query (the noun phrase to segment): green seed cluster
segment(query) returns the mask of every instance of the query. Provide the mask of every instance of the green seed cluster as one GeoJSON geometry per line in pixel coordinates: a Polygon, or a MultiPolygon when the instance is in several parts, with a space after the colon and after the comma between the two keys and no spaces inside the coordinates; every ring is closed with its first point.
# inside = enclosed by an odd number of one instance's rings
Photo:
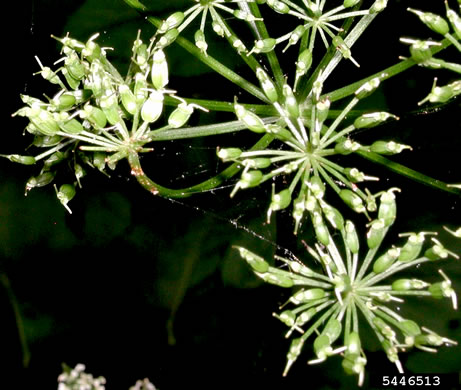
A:
{"type": "Polygon", "coordinates": [[[297,288],[282,309],[288,304],[294,307],[273,315],[288,326],[287,338],[294,334],[299,335],[292,340],[287,357],[287,362],[284,372],[285,376],[301,353],[304,344],[312,335],[315,358],[308,361],[309,365],[320,363],[332,355],[341,354],[343,368],[347,374],[357,375],[359,386],[363,383],[367,359],[361,343],[360,333],[363,326],[370,326],[388,358],[402,374],[403,370],[398,353],[414,347],[424,351],[435,352],[437,347],[457,342],[441,336],[409,319],[402,317],[393,307],[393,302],[402,305],[404,296],[432,297],[436,299],[451,298],[454,309],[457,309],[457,299],[448,277],[440,270],[442,281],[431,283],[416,279],[401,278],[388,285],[383,282],[391,276],[423,263],[438,261],[452,255],[438,240],[432,238],[429,246],[425,242],[425,238],[433,233],[422,232],[400,234],[408,239],[402,246],[393,246],[379,256],[377,254],[383,240],[395,218],[395,198],[391,190],[381,195],[378,218],[370,223],[367,238],[366,255],[361,258],[357,233],[352,222],[347,221],[338,227],[332,226],[339,234],[331,234],[328,227],[323,227],[321,234],[317,233],[318,243],[308,251],[321,267],[320,272],[298,260],[290,260],[276,256],[289,270],[273,267],[261,257],[242,247],[236,247],[257,276],[269,283],[286,288],[297,288]],[[344,248],[342,255],[339,248],[344,248]]]}
{"type": "MultiPolygon", "coordinates": [[[[7,155],[3,156],[14,162],[31,165],[40,161],[44,164],[39,174],[30,178],[26,185],[26,192],[36,187],[41,187],[51,183],[55,178],[57,170],[66,161],[73,172],[73,181],[56,188],[57,197],[70,213],[68,202],[74,197],[76,186],[81,186],[81,179],[85,174],[84,166],[91,166],[106,174],[106,168],[115,169],[117,163],[129,155],[153,150],[145,146],[151,139],[151,126],[158,121],[163,112],[165,95],[169,95],[180,102],[169,116],[166,128],[176,129],[184,126],[198,104],[188,104],[182,99],[176,96],[174,91],[166,89],[169,77],[167,61],[163,48],[171,42],[166,42],[164,36],[154,36],[147,45],[141,40],[139,34],[133,45],[132,52],[132,60],[127,77],[123,78],[106,57],[107,48],[102,48],[96,43],[97,33],[84,43],[68,37],[56,38],[63,46],[62,52],[64,56],[55,63],[62,65],[56,70],[43,66],[37,58],[41,69],[39,73],[49,82],[59,87],[59,91],[51,98],[44,100],[25,95],[20,96],[26,106],[18,110],[14,115],[26,117],[29,121],[26,131],[34,136],[33,146],[43,151],[35,156],[7,155]]],[[[139,167],[132,167],[135,173],[139,173],[139,167]]]]}
{"type": "Polygon", "coordinates": [[[411,147],[396,142],[379,140],[370,145],[360,145],[348,136],[358,129],[371,128],[377,126],[390,118],[399,119],[394,115],[384,112],[376,112],[364,114],[356,118],[352,124],[341,128],[343,120],[360,100],[370,95],[379,86],[380,78],[374,78],[358,88],[352,101],[339,113],[334,121],[330,122],[328,116],[330,104],[329,98],[321,99],[322,81],[315,82],[315,91],[306,103],[299,104],[290,86],[285,82],[280,95],[275,83],[263,69],[257,68],[256,75],[262,88],[279,116],[277,123],[268,123],[267,118],[261,118],[235,101],[234,110],[238,118],[250,131],[272,135],[280,143],[277,147],[258,150],[244,151],[237,148],[224,148],[218,149],[217,155],[224,161],[238,162],[243,168],[240,180],[236,183],[231,198],[238,190],[254,187],[279,176],[293,176],[289,186],[276,193],[274,184],[271,202],[267,214],[268,222],[274,211],[284,209],[292,205],[294,222],[294,232],[296,233],[305,214],[309,214],[315,227],[323,225],[323,216],[335,224],[339,224],[340,213],[324,201],[326,182],[350,208],[357,212],[367,214],[377,210],[375,198],[380,194],[373,195],[367,190],[363,191],[358,187],[358,183],[369,180],[378,180],[378,178],[366,175],[354,167],[342,167],[333,160],[335,155],[347,155],[357,151],[373,152],[383,155],[393,155],[411,147]]]}

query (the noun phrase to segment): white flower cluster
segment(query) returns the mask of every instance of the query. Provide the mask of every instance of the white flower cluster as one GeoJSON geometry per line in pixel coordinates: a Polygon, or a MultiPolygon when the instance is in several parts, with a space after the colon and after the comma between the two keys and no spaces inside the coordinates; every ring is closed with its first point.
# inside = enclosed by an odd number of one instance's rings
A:
{"type": "Polygon", "coordinates": [[[143,380],[138,380],[134,386],[130,387],[130,389],[128,390],[156,390],[156,387],[146,378],[143,380]]]}
{"type": "Polygon", "coordinates": [[[106,381],[104,377],[95,378],[90,374],[84,373],[85,365],[81,364],[77,364],[74,369],[66,369],[58,378],[59,385],[58,386],[58,390],[105,390],[105,386],[106,381]]]}

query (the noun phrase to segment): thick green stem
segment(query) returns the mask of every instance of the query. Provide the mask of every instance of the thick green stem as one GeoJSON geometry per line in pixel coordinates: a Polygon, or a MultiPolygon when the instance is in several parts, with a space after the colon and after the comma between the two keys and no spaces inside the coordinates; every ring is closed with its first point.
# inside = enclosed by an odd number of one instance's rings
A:
{"type": "MultiPolygon", "coordinates": [[[[146,135],[150,141],[164,141],[176,139],[183,139],[217,135],[229,133],[247,129],[247,127],[242,121],[235,121],[227,122],[216,124],[176,129],[161,129],[152,131],[146,135]]],[[[264,123],[273,123],[278,119],[276,116],[263,119],[264,123]]]]}
{"type": "Polygon", "coordinates": [[[446,183],[442,181],[435,179],[409,168],[405,166],[390,160],[378,154],[371,152],[361,151],[355,152],[355,153],[367,159],[376,163],[384,166],[388,169],[401,175],[409,178],[419,183],[451,193],[458,195],[461,195],[461,191],[457,188],[451,187],[446,183]]]}
{"type": "MultiPolygon", "coordinates": [[[[220,185],[226,180],[232,177],[239,172],[241,168],[240,164],[236,163],[233,164],[215,176],[201,183],[187,188],[179,189],[172,189],[164,187],[152,181],[144,172],[140,163],[138,154],[134,151],[130,151],[128,155],[128,160],[131,170],[132,175],[136,178],[139,184],[145,189],[153,194],[173,198],[186,198],[194,193],[207,191],[215,188],[220,185]]],[[[250,149],[253,150],[257,150],[266,148],[271,143],[274,138],[272,135],[266,134],[250,149]]]]}

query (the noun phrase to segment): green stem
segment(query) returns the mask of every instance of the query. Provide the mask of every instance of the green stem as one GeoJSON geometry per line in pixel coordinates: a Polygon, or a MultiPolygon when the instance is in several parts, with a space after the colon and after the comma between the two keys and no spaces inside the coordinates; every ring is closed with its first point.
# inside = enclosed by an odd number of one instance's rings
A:
{"type": "MultiPolygon", "coordinates": [[[[281,68],[277,57],[274,50],[266,53],[268,61],[275,78],[278,89],[281,91],[284,83],[285,82],[282,69],[281,68]]],[[[259,20],[254,22],[254,24],[261,39],[266,39],[270,37],[264,22],[259,20]]],[[[258,6],[256,2],[250,3],[243,3],[249,6],[249,8],[254,16],[261,19],[261,14],[258,6]]]]}
{"type": "MultiPolygon", "coordinates": [[[[226,180],[232,177],[240,171],[241,167],[240,163],[234,163],[214,177],[196,185],[187,188],[179,189],[172,189],[164,187],[152,181],[144,172],[140,163],[138,154],[134,151],[130,151],[128,155],[128,160],[132,173],[136,178],[139,184],[145,189],[153,194],[173,198],[182,198],[190,196],[192,193],[208,191],[222,184],[226,180]]],[[[271,143],[274,137],[266,133],[251,149],[252,150],[264,149],[271,143]]]]}
{"type": "MultiPolygon", "coordinates": [[[[179,129],[167,129],[165,130],[161,129],[152,131],[147,134],[147,138],[153,141],[164,141],[176,139],[183,139],[217,135],[229,133],[247,129],[246,125],[239,120],[228,122],[201,126],[181,128],[179,129]]],[[[273,118],[266,118],[262,121],[266,123],[274,123],[278,118],[271,117],[273,118]]]]}
{"type": "Polygon", "coordinates": [[[461,191],[457,188],[451,187],[446,183],[442,181],[435,179],[409,168],[405,166],[390,160],[378,154],[372,152],[360,151],[355,152],[355,153],[368,160],[372,161],[376,163],[384,166],[388,169],[401,175],[411,179],[422,184],[457,195],[461,195],[461,191]]]}

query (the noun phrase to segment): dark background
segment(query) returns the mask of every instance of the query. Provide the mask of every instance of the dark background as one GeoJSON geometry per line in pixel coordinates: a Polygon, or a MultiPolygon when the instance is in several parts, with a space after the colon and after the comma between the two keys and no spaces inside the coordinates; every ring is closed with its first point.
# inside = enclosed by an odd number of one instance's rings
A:
{"type": "MultiPolygon", "coordinates": [[[[270,315],[288,298],[291,292],[257,282],[230,246],[240,243],[267,257],[287,249],[306,261],[310,260],[291,234],[291,216],[281,212],[270,227],[263,223],[269,196],[268,189],[241,191],[232,202],[228,198],[231,186],[178,201],[151,196],[128,177],[128,167],[121,165],[109,178],[90,170],[71,205],[72,216],[57,202],[52,186],[34,190],[24,198],[24,183],[39,168],[20,166],[3,159],[0,163],[0,272],[11,284],[10,291],[0,284],[0,389],[55,389],[62,361],[71,366],[85,362],[88,372],[108,378],[108,389],[125,389],[146,376],[160,389],[199,388],[298,388],[335,389],[355,387],[356,377],[345,377],[338,357],[316,367],[304,364],[313,355],[308,345],[286,379],[281,377],[289,342],[283,337],[286,327],[270,315]],[[18,303],[31,356],[28,368],[24,368],[13,307],[18,303]],[[14,292],[15,300],[7,292],[14,292]]],[[[67,31],[82,41],[99,30],[102,44],[115,47],[113,62],[125,67],[138,27],[147,38],[154,30],[121,0],[72,1],[68,0],[11,2],[4,17],[2,46],[3,54],[2,138],[0,153],[21,153],[31,140],[22,136],[25,121],[9,116],[21,106],[20,92],[40,97],[46,84],[40,77],[31,75],[39,69],[33,56],[37,55],[46,66],[59,59],[59,47],[48,35],[64,36],[67,31]]],[[[441,85],[454,77],[452,73],[416,68],[386,82],[366,104],[399,115],[402,120],[356,136],[360,142],[388,137],[412,145],[414,150],[394,159],[428,175],[450,182],[461,182],[459,167],[460,136],[459,101],[454,101],[433,114],[415,113],[417,102],[427,95],[437,74],[441,85]]],[[[353,48],[353,56],[361,65],[360,69],[345,61],[330,79],[326,89],[338,88],[395,63],[399,55],[408,56],[408,48],[397,40],[402,36],[438,38],[404,10],[409,6],[444,13],[443,1],[436,10],[432,2],[394,1],[353,48]]],[[[386,243],[397,243],[397,232],[426,230],[437,231],[449,249],[459,253],[459,243],[442,230],[442,226],[461,226],[459,196],[446,194],[401,177],[354,157],[347,162],[383,179],[376,190],[383,188],[383,182],[405,189],[398,197],[399,218],[386,243]]],[[[233,146],[241,141],[241,135],[187,142],[163,143],[142,164],[156,182],[178,188],[204,180],[217,172],[215,146],[233,146]]],[[[217,88],[221,79],[174,45],[168,51],[172,86],[180,95],[230,100],[239,92],[228,82],[217,88]]],[[[453,311],[448,300],[409,300],[401,312],[448,337],[460,341],[460,313],[453,311]]],[[[442,348],[436,355],[417,351],[401,357],[403,365],[411,372],[458,372],[461,368],[460,347],[442,348]]],[[[397,373],[371,337],[363,336],[368,358],[367,374],[397,373]]],[[[444,268],[460,292],[460,263],[450,260],[444,268]]],[[[184,4],[179,1],[150,1],[162,16],[184,4]]],[[[435,265],[418,270],[418,279],[439,280],[435,265]]],[[[238,72],[246,72],[222,50],[216,55],[238,72]]],[[[281,61],[286,70],[293,60],[289,52],[281,61]]],[[[447,51],[443,56],[456,57],[459,53],[447,51]]],[[[277,17],[266,15],[281,28],[277,17]]],[[[300,236],[309,240],[308,227],[300,236]]],[[[208,33],[213,54],[213,34],[208,33]]],[[[366,222],[351,214],[355,221],[366,222]]]]}

